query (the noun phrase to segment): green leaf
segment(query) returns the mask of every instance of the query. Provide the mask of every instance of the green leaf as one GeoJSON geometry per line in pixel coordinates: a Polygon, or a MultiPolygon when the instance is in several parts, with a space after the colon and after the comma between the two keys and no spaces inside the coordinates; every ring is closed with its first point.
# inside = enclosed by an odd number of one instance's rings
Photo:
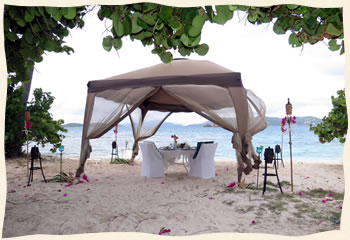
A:
{"type": "Polygon", "coordinates": [[[160,54],[164,52],[164,49],[162,48],[154,48],[151,52],[151,53],[159,55],[160,54]]]}
{"type": "Polygon", "coordinates": [[[327,26],[327,31],[330,35],[334,35],[337,36],[341,35],[343,31],[338,29],[331,23],[330,22],[327,26]]]}
{"type": "Polygon", "coordinates": [[[163,63],[170,63],[172,61],[173,57],[172,53],[168,52],[164,52],[164,53],[160,55],[160,57],[163,63]]]}
{"type": "Polygon", "coordinates": [[[28,44],[33,44],[33,33],[32,35],[31,31],[26,31],[26,32],[23,37],[24,37],[24,38],[28,44]]]}
{"type": "Polygon", "coordinates": [[[25,14],[24,18],[26,22],[32,22],[34,18],[34,17],[30,12],[26,11],[25,10],[25,14]]]}
{"type": "Polygon", "coordinates": [[[255,23],[258,17],[257,13],[255,12],[257,11],[255,11],[251,12],[248,16],[248,21],[252,23],[255,23]]]}
{"type": "Polygon", "coordinates": [[[52,16],[56,14],[58,10],[56,7],[45,7],[45,11],[50,15],[52,16]]]}
{"type": "Polygon", "coordinates": [[[203,26],[205,22],[205,20],[203,16],[199,15],[198,15],[193,19],[192,23],[192,27],[189,29],[188,33],[191,37],[195,37],[199,35],[201,32],[203,26]]]}
{"type": "Polygon", "coordinates": [[[114,30],[116,33],[118,37],[122,37],[124,33],[124,27],[122,22],[121,22],[119,14],[116,12],[115,11],[112,15],[113,26],[114,30]]]}
{"type": "Polygon", "coordinates": [[[167,22],[171,19],[172,15],[173,8],[168,6],[162,6],[160,10],[159,15],[163,20],[167,22]]]}
{"type": "Polygon", "coordinates": [[[190,40],[188,36],[184,33],[183,33],[180,38],[180,40],[185,46],[190,47],[190,40]]]}
{"type": "Polygon", "coordinates": [[[336,51],[340,49],[341,45],[338,45],[336,39],[333,39],[329,41],[328,46],[329,44],[329,49],[332,51],[336,51]]]}
{"type": "Polygon", "coordinates": [[[299,6],[300,5],[291,4],[287,4],[287,8],[291,10],[297,9],[299,6]]]}
{"type": "Polygon", "coordinates": [[[276,21],[276,22],[273,27],[273,31],[277,34],[285,34],[286,32],[282,26],[281,25],[279,21],[276,21]]]}
{"type": "Polygon", "coordinates": [[[167,49],[169,49],[170,48],[167,41],[169,40],[166,38],[165,37],[162,41],[162,45],[167,49]]]}
{"type": "Polygon", "coordinates": [[[16,22],[19,26],[24,27],[26,24],[27,23],[23,20],[25,19],[20,18],[16,18],[16,22]]]}
{"type": "Polygon", "coordinates": [[[144,21],[139,17],[137,20],[137,24],[144,29],[147,29],[147,23],[144,21]]]}
{"type": "Polygon", "coordinates": [[[13,32],[9,32],[5,34],[7,39],[11,40],[9,41],[14,41],[18,39],[17,35],[13,32]]]}
{"type": "Polygon", "coordinates": [[[151,32],[147,32],[143,31],[138,34],[132,36],[133,38],[138,40],[142,40],[146,38],[151,37],[153,34],[151,32]]]}
{"type": "Polygon", "coordinates": [[[107,36],[103,38],[103,47],[106,51],[110,51],[112,47],[112,36],[107,36]]]}
{"type": "Polygon", "coordinates": [[[40,29],[39,25],[35,23],[34,25],[33,23],[32,30],[34,33],[38,33],[40,30],[40,29]]]}
{"type": "Polygon", "coordinates": [[[201,39],[201,35],[198,35],[193,41],[191,45],[193,47],[198,45],[201,39]]]}
{"type": "Polygon", "coordinates": [[[209,46],[206,44],[200,44],[202,45],[198,45],[195,49],[195,51],[198,55],[202,56],[206,55],[209,50],[209,46]]]}
{"type": "Polygon", "coordinates": [[[157,24],[155,27],[156,30],[160,30],[163,29],[164,25],[162,22],[161,24],[157,24]]]}
{"type": "Polygon", "coordinates": [[[56,41],[55,41],[51,39],[47,39],[44,44],[44,48],[48,51],[54,51],[56,49],[57,45],[56,41]]]}
{"type": "Polygon", "coordinates": [[[134,33],[132,34],[140,32],[143,28],[137,24],[137,16],[132,16],[131,20],[132,22],[132,28],[131,33],[134,33]]]}
{"type": "Polygon", "coordinates": [[[239,8],[237,6],[233,5],[229,5],[229,10],[233,12],[237,10],[239,8]]]}
{"type": "Polygon", "coordinates": [[[117,38],[115,39],[113,39],[112,42],[113,47],[117,50],[121,49],[122,47],[122,40],[117,38]]]}
{"type": "Polygon", "coordinates": [[[74,7],[69,7],[64,9],[68,9],[65,11],[64,10],[64,14],[61,9],[62,16],[65,17],[65,18],[70,20],[75,18],[76,14],[76,8],[74,7]]]}
{"type": "Polygon", "coordinates": [[[213,17],[214,22],[218,23],[219,24],[225,24],[228,20],[232,19],[233,15],[233,12],[231,11],[229,6],[225,5],[221,5],[219,6],[215,6],[217,13],[217,15],[213,17]]]}
{"type": "Polygon", "coordinates": [[[60,21],[62,17],[62,15],[60,11],[57,11],[56,14],[55,13],[52,17],[57,21],[60,21]]]}
{"type": "Polygon", "coordinates": [[[170,27],[176,30],[177,31],[179,31],[183,26],[180,21],[174,20],[176,21],[173,21],[169,23],[170,27]]]}
{"type": "Polygon", "coordinates": [[[153,17],[151,16],[153,15],[144,15],[142,18],[142,20],[146,22],[148,24],[152,26],[156,23],[153,17]]]}
{"type": "Polygon", "coordinates": [[[123,23],[123,33],[124,35],[128,35],[130,34],[132,29],[131,29],[132,27],[129,23],[128,21],[123,21],[122,25],[123,23]]]}

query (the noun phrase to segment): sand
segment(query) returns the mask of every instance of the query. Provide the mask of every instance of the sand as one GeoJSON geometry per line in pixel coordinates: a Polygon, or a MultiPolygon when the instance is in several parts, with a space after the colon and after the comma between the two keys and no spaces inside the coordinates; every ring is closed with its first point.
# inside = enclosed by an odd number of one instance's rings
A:
{"type": "MultiPolygon", "coordinates": [[[[65,183],[53,182],[43,183],[40,171],[35,171],[33,184],[26,188],[27,178],[25,159],[10,159],[6,161],[7,183],[7,197],[3,230],[3,237],[12,237],[36,234],[52,234],[56,235],[86,233],[111,232],[139,232],[155,234],[163,227],[172,230],[168,234],[174,236],[184,236],[211,233],[237,232],[244,233],[267,233],[294,236],[306,235],[340,228],[339,220],[341,215],[344,189],[344,174],[342,165],[300,163],[294,163],[294,189],[292,193],[289,185],[283,185],[284,194],[270,184],[268,190],[262,196],[263,169],[259,170],[259,187],[256,191],[256,170],[244,178],[246,183],[251,183],[249,189],[240,189],[236,186],[232,189],[227,189],[227,185],[237,181],[236,166],[234,162],[215,162],[217,175],[215,179],[204,179],[188,177],[183,166],[179,165],[169,167],[164,178],[149,178],[141,177],[141,162],[137,161],[134,166],[126,165],[110,164],[108,159],[98,161],[88,160],[84,171],[90,181],[65,187],[65,183]]],[[[43,162],[45,175],[49,180],[59,172],[59,159],[46,157],[43,162]]],[[[289,161],[285,161],[285,167],[279,166],[280,181],[291,182],[289,161]]],[[[78,163],[78,159],[63,159],[63,172],[75,172],[78,163]]],[[[268,177],[273,184],[277,182],[275,177],[268,177]]]]}

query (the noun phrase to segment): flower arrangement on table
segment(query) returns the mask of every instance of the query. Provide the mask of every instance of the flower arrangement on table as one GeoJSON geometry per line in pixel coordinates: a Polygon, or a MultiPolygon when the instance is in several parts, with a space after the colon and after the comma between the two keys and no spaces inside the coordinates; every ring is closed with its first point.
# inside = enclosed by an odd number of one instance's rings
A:
{"type": "Polygon", "coordinates": [[[171,135],[171,139],[172,137],[174,139],[173,148],[176,149],[177,145],[177,140],[179,137],[174,134],[175,135],[171,135]]]}

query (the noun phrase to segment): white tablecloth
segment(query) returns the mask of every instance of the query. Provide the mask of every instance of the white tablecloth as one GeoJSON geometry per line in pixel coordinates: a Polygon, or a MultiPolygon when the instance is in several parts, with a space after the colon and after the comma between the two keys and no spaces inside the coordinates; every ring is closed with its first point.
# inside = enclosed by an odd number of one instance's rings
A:
{"type": "Polygon", "coordinates": [[[182,148],[174,149],[161,149],[163,148],[159,149],[159,150],[162,155],[165,162],[165,165],[166,169],[171,165],[172,165],[176,164],[177,159],[178,160],[182,161],[182,164],[185,168],[187,173],[188,173],[187,166],[189,166],[189,159],[192,159],[195,152],[195,149],[180,149],[182,148]]]}

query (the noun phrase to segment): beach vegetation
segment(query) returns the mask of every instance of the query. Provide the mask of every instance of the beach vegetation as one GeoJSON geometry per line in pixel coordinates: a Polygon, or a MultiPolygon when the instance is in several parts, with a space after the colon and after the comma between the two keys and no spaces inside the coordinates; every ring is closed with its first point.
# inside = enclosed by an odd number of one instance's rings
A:
{"type": "Polygon", "coordinates": [[[268,210],[273,212],[277,214],[279,214],[284,211],[288,209],[285,207],[289,204],[287,203],[279,200],[277,201],[271,200],[273,201],[269,201],[269,203],[265,203],[261,204],[262,207],[268,209],[268,210]]]}
{"type": "MultiPolygon", "coordinates": [[[[43,147],[48,144],[52,145],[51,151],[56,152],[58,147],[60,146],[64,137],[62,133],[68,131],[62,127],[64,120],[53,120],[52,116],[49,111],[55,98],[48,92],[44,92],[39,88],[34,90],[34,98],[28,103],[27,108],[30,112],[30,117],[31,127],[28,132],[28,138],[30,142],[34,142],[43,147]]],[[[7,97],[5,127],[5,150],[6,156],[17,156],[22,153],[21,146],[27,141],[26,136],[23,131],[24,129],[24,121],[17,115],[24,113],[24,105],[20,104],[24,91],[23,87],[15,87],[11,84],[7,89],[12,93],[7,95],[7,97]]]]}
{"type": "Polygon", "coordinates": [[[323,189],[321,188],[316,188],[318,189],[313,189],[304,192],[305,196],[317,198],[324,198],[330,195],[332,196],[332,199],[337,200],[344,200],[344,193],[334,192],[336,191],[323,189]]]}
{"type": "Polygon", "coordinates": [[[128,160],[123,158],[115,158],[113,159],[112,159],[110,163],[113,164],[128,164],[128,160]]]}
{"type": "Polygon", "coordinates": [[[347,110],[346,106],[345,89],[337,91],[338,96],[334,97],[333,95],[331,98],[333,107],[329,113],[322,120],[322,122],[316,125],[310,125],[310,130],[314,132],[318,136],[321,143],[331,142],[332,140],[337,139],[342,143],[344,143],[346,139],[347,130],[348,124],[347,110]]]}

